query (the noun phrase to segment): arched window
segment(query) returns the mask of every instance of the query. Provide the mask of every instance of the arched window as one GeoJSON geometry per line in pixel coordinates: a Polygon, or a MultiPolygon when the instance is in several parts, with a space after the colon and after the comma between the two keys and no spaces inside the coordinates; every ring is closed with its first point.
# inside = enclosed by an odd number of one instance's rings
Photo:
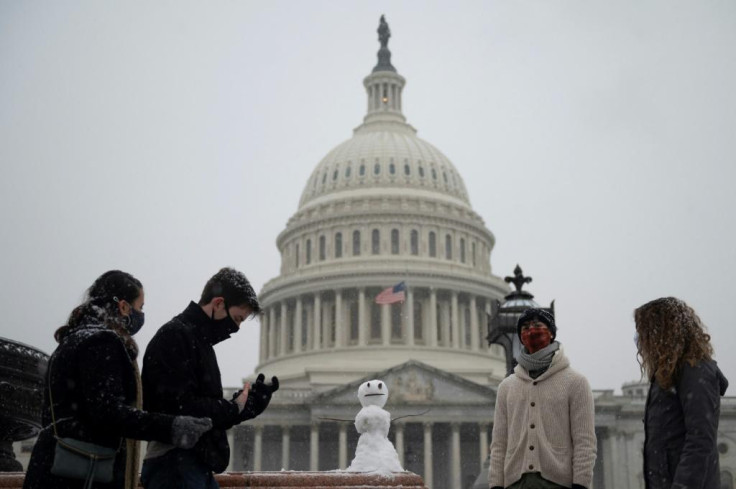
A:
{"type": "Polygon", "coordinates": [[[395,174],[395,167],[394,163],[392,163],[389,165],[389,169],[391,175],[395,174]]]}
{"type": "Polygon", "coordinates": [[[372,254],[380,254],[380,232],[377,228],[372,231],[372,254]]]}
{"type": "Polygon", "coordinates": [[[380,172],[381,168],[379,163],[376,163],[374,166],[374,174],[376,175],[380,174],[380,172]]]}
{"type": "Polygon", "coordinates": [[[434,231],[430,232],[428,237],[429,251],[429,256],[432,257],[436,257],[436,235],[434,231]]]}
{"type": "Polygon", "coordinates": [[[361,234],[359,230],[355,230],[353,233],[353,256],[359,256],[361,252],[361,234]]]}
{"type": "Polygon", "coordinates": [[[342,234],[339,232],[335,234],[335,258],[341,258],[342,256],[342,234]]]}
{"type": "Polygon", "coordinates": [[[308,266],[311,262],[311,239],[307,239],[306,244],[306,252],[305,261],[308,266]]]}
{"type": "Polygon", "coordinates": [[[446,259],[451,260],[452,258],[452,240],[451,236],[447,233],[445,243],[446,259]]]}
{"type": "Polygon", "coordinates": [[[410,236],[410,250],[412,255],[418,255],[418,234],[419,234],[417,230],[412,230],[410,236]]]}
{"type": "Polygon", "coordinates": [[[359,174],[361,177],[365,175],[365,165],[363,164],[362,163],[359,170],[359,174]]]}
{"type": "Polygon", "coordinates": [[[460,241],[460,259],[462,263],[465,263],[466,261],[465,238],[461,238],[460,241]]]}
{"type": "Polygon", "coordinates": [[[405,164],[404,167],[405,175],[409,176],[411,172],[410,170],[410,166],[407,164],[405,164]]]}
{"type": "Polygon", "coordinates": [[[333,173],[333,181],[337,180],[339,172],[339,168],[338,170],[337,166],[333,173]]]}
{"type": "Polygon", "coordinates": [[[345,172],[345,176],[346,178],[350,178],[351,174],[351,166],[347,166],[345,172]]]}
{"type": "Polygon", "coordinates": [[[422,178],[424,178],[424,168],[420,165],[419,164],[418,170],[419,176],[422,178]]]}
{"type": "Polygon", "coordinates": [[[319,237],[319,257],[320,261],[324,261],[326,258],[326,240],[324,235],[319,237]]]}
{"type": "Polygon", "coordinates": [[[431,171],[433,180],[437,180],[437,174],[435,169],[433,168],[431,171]]]}
{"type": "Polygon", "coordinates": [[[327,176],[327,172],[324,172],[322,180],[322,184],[325,184],[327,176]]]}
{"type": "Polygon", "coordinates": [[[391,232],[391,253],[397,255],[395,254],[399,254],[399,230],[394,228],[391,232]]]}

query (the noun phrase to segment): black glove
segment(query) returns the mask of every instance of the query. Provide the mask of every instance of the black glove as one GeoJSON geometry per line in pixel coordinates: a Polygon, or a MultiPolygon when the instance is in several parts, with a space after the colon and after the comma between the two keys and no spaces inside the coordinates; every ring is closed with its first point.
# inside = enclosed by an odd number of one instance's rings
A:
{"type": "Polygon", "coordinates": [[[279,382],[277,377],[273,376],[269,385],[264,382],[265,376],[261,372],[258,376],[254,384],[250,388],[245,405],[240,414],[241,421],[255,418],[265,410],[270,402],[273,392],[277,391],[279,387],[279,382]]]}
{"type": "Polygon", "coordinates": [[[572,487],[572,489],[587,489],[586,487],[578,484],[573,484],[572,487]]]}
{"type": "Polygon", "coordinates": [[[212,420],[209,418],[199,418],[187,416],[176,416],[173,421],[172,426],[172,444],[179,448],[188,449],[192,448],[203,434],[212,428],[212,420]]]}

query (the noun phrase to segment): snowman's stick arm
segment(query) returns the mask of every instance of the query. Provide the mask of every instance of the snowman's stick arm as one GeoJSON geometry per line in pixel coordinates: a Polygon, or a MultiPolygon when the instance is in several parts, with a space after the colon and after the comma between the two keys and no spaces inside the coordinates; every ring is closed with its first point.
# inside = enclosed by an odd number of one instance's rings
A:
{"type": "Polygon", "coordinates": [[[354,422],[354,420],[348,420],[335,418],[323,417],[318,417],[318,419],[325,420],[341,422],[350,423],[350,422],[354,422]]]}
{"type": "Polygon", "coordinates": [[[416,414],[410,414],[402,416],[397,417],[392,419],[392,422],[397,420],[400,419],[408,417],[420,416],[430,412],[431,409],[428,409],[423,412],[416,414]]]}

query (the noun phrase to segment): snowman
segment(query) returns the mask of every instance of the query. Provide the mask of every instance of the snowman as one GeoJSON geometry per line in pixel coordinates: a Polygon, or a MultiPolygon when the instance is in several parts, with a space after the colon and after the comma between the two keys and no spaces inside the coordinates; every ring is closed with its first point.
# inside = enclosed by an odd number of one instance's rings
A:
{"type": "Polygon", "coordinates": [[[356,430],[360,435],[356,449],[355,457],[346,471],[351,472],[371,472],[389,475],[393,472],[400,472],[404,470],[401,466],[396,450],[388,438],[391,419],[389,412],[383,409],[388,397],[388,387],[382,380],[372,380],[363,383],[358,390],[358,395],[362,408],[356,416],[355,421],[356,430]]]}

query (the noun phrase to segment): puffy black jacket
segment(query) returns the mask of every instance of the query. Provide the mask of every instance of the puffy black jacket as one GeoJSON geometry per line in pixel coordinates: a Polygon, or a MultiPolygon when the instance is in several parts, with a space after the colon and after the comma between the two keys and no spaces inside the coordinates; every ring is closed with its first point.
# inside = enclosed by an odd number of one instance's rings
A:
{"type": "Polygon", "coordinates": [[[142,374],[144,409],[171,414],[212,418],[213,429],[203,435],[193,449],[200,460],[217,473],[224,471],[229,463],[230,451],[225,431],[241,421],[236,403],[224,399],[220,372],[213,346],[229,337],[239,329],[234,323],[230,324],[216,321],[207,316],[198,304],[191,302],[184,311],[160,328],[148,345],[144,357],[142,374]]]}
{"type": "Polygon", "coordinates": [[[52,391],[58,433],[60,437],[70,437],[113,448],[121,447],[116,457],[114,480],[109,484],[95,484],[96,488],[120,489],[124,486],[126,447],[121,438],[152,440],[171,443],[172,416],[142,412],[134,408],[137,391],[137,384],[133,354],[126,349],[121,338],[114,332],[100,325],[93,324],[78,328],[66,336],[52,355],[47,373],[43,420],[45,428],[41,431],[34,447],[23,488],[49,489],[82,488],[83,481],[54,476],[50,473],[56,445],[51,419],[48,385],[52,391]]]}
{"type": "Polygon", "coordinates": [[[720,399],[725,393],[728,383],[714,361],[705,361],[697,364],[693,367],[686,363],[679,374],[673,387],[665,390],[653,380],[650,387],[645,412],[644,476],[646,489],[720,489],[719,459],[717,448],[717,435],[720,410],[720,399]]]}

